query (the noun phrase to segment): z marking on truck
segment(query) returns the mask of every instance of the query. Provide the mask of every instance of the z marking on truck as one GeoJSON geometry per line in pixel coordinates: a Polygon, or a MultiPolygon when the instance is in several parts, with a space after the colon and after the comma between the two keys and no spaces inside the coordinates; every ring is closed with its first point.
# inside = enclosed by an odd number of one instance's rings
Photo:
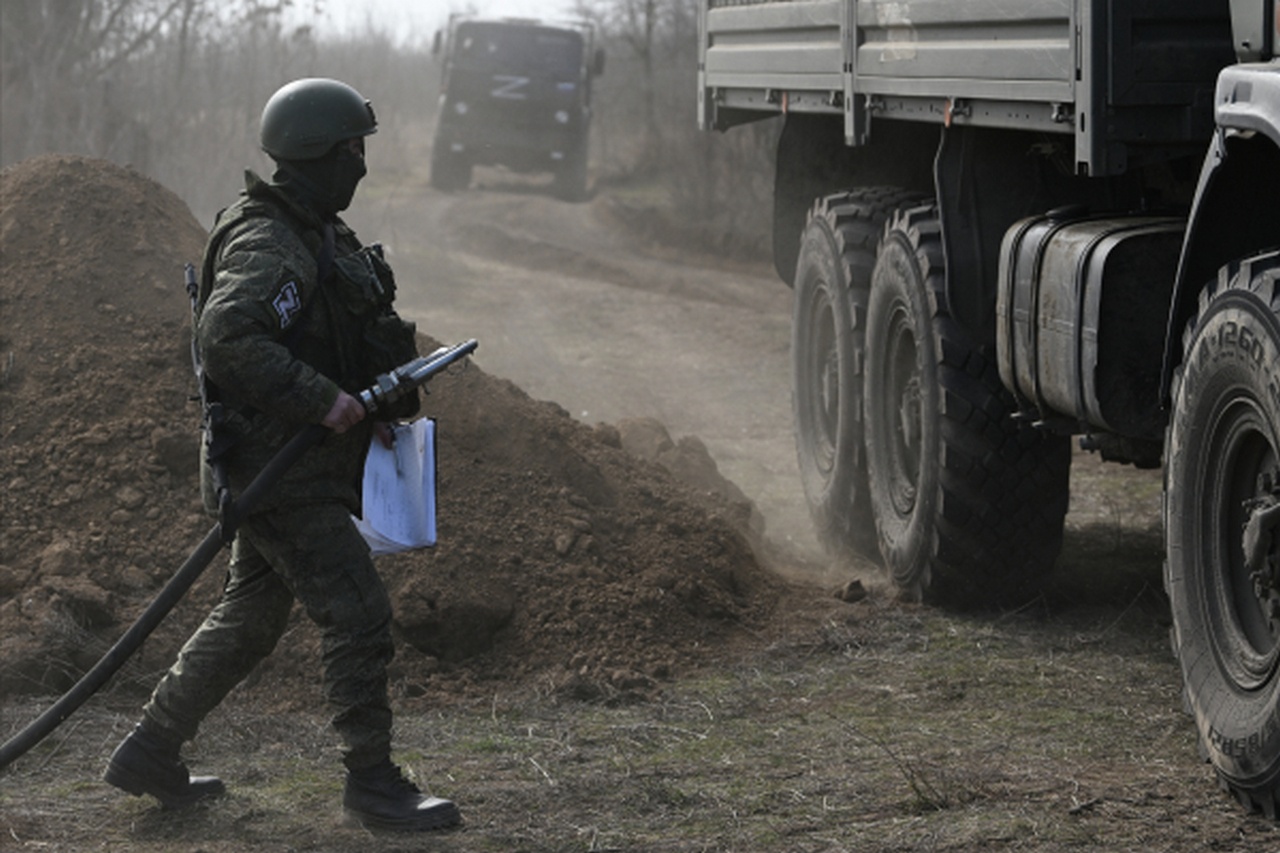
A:
{"type": "Polygon", "coordinates": [[[527,94],[519,90],[528,85],[530,78],[518,76],[495,75],[493,79],[501,84],[491,91],[491,97],[521,100],[527,99],[527,94]]]}

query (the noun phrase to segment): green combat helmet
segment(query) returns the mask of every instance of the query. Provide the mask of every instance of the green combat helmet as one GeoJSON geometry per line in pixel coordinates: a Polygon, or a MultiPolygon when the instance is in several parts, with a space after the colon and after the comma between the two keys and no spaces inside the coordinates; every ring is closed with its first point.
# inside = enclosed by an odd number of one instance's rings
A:
{"type": "Polygon", "coordinates": [[[304,78],[287,84],[274,93],[265,105],[261,120],[260,140],[262,149],[276,160],[300,161],[320,158],[336,144],[342,141],[375,133],[377,124],[371,103],[352,87],[339,81],[325,78],[304,78]]]}

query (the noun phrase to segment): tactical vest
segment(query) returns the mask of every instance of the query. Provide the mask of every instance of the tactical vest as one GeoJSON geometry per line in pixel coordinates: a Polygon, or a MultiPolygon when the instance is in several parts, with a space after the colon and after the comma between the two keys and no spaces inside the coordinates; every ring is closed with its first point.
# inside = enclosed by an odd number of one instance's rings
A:
{"type": "MultiPolygon", "coordinates": [[[[219,213],[207,243],[193,310],[193,334],[214,287],[216,260],[229,234],[249,220],[261,217],[285,224],[317,260],[317,285],[299,308],[297,319],[275,337],[293,354],[353,394],[374,383],[376,377],[417,356],[414,324],[402,320],[394,311],[395,280],[378,244],[361,247],[352,232],[340,223],[325,236],[301,222],[267,192],[251,193],[241,202],[219,213]]],[[[242,471],[246,460],[230,452],[243,442],[260,443],[252,439],[269,419],[233,394],[225,393],[202,372],[205,414],[201,486],[206,508],[218,512],[225,504],[232,480],[240,481],[254,472],[242,471]],[[228,466],[241,473],[228,478],[228,466]]],[[[420,403],[416,393],[401,400],[388,410],[379,412],[379,419],[410,418],[418,412],[420,403]]]]}
{"type": "MultiPolygon", "coordinates": [[[[345,351],[341,353],[341,375],[329,376],[351,394],[374,383],[376,377],[418,356],[415,325],[397,316],[393,307],[396,290],[394,273],[386,262],[381,245],[374,243],[344,254],[336,242],[354,242],[354,234],[342,224],[337,235],[329,228],[324,236],[302,225],[276,202],[250,196],[247,202],[220,212],[208,242],[202,266],[194,320],[198,318],[213,289],[215,262],[228,233],[250,219],[263,217],[286,223],[317,259],[317,295],[327,302],[332,325],[329,336],[345,351]],[[340,312],[351,317],[360,331],[357,339],[345,340],[335,320],[340,312]]],[[[282,333],[278,340],[299,358],[298,338],[314,305],[308,300],[300,309],[301,317],[282,333]]],[[[408,418],[419,412],[418,395],[412,395],[399,402],[385,417],[408,418]]]]}

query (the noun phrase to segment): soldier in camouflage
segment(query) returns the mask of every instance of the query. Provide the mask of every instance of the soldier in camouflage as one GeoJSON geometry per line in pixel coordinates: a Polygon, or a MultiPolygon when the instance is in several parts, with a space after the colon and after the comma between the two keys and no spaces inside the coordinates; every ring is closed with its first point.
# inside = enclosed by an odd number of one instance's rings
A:
{"type": "MultiPolygon", "coordinates": [[[[345,751],[344,810],[371,829],[416,830],[450,827],[462,819],[454,803],[421,793],[390,759],[392,713],[388,703],[386,667],[393,655],[390,600],[350,514],[360,512],[359,488],[366,449],[373,436],[389,444],[391,432],[386,423],[371,423],[355,394],[377,375],[415,356],[413,327],[393,312],[395,283],[378,246],[364,247],[337,215],[349,205],[365,169],[364,140],[377,129],[370,103],[344,82],[313,78],[292,82],[273,94],[262,113],[261,144],[278,166],[270,183],[247,172],[245,192],[218,217],[206,247],[197,303],[196,341],[208,383],[226,415],[202,445],[202,489],[207,509],[217,510],[220,466],[233,493],[239,493],[290,438],[308,424],[321,423],[332,432],[295,464],[236,531],[222,598],[153,692],[140,722],[111,756],[104,779],[134,795],[151,794],[167,807],[184,805],[225,790],[217,777],[191,777],[179,756],[180,744],[194,737],[204,717],[271,652],[282,635],[295,598],[323,633],[324,686],[345,751]]],[[[411,396],[390,417],[412,417],[419,401],[411,396]]]]}

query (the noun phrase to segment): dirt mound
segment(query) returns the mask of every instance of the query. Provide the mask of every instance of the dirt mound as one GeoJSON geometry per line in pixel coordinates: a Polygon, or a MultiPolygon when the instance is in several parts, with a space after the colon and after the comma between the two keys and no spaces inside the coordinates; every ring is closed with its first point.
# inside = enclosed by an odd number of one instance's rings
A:
{"type": "MultiPolygon", "coordinates": [[[[53,156],[23,162],[0,174],[0,594],[0,695],[64,690],[133,620],[211,526],[199,507],[195,465],[198,415],[188,359],[189,303],[181,286],[183,262],[198,261],[205,233],[178,197],[138,174],[101,161],[53,156]]],[[[435,380],[424,411],[439,420],[440,543],[435,549],[379,559],[395,606],[398,647],[392,683],[401,699],[455,697],[517,681],[586,698],[622,699],[648,693],[664,678],[703,657],[763,617],[777,596],[777,583],[756,561],[751,545],[752,508],[718,473],[697,439],[673,442],[658,423],[583,426],[554,404],[534,401],[514,385],[471,366],[435,380]],[[675,481],[663,464],[697,475],[696,487],[675,481]]],[[[319,674],[319,637],[297,611],[293,628],[249,688],[269,702],[315,706],[319,674]]],[[[219,593],[222,556],[130,664],[116,684],[148,689],[219,593]]]]}

